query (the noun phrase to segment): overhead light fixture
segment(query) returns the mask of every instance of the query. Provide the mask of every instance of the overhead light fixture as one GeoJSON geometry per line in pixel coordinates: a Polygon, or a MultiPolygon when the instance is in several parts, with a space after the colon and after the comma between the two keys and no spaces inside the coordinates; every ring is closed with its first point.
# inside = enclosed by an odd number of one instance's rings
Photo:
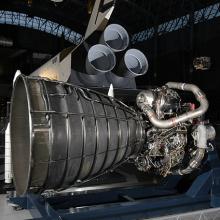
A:
{"type": "Polygon", "coordinates": [[[196,57],[193,61],[193,65],[196,70],[209,70],[211,66],[211,58],[209,57],[204,56],[202,57],[196,57]]]}
{"type": "Polygon", "coordinates": [[[63,0],[50,0],[55,3],[59,3],[63,2],[63,0]]]}

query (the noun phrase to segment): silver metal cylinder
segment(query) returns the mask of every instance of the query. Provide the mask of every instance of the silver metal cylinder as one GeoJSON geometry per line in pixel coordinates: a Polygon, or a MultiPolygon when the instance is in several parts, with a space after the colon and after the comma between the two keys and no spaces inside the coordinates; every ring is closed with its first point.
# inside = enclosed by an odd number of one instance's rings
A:
{"type": "Polygon", "coordinates": [[[200,148],[207,148],[207,136],[208,138],[207,130],[205,125],[202,124],[198,126],[197,129],[197,137],[196,135],[197,147],[200,148]]]}
{"type": "Polygon", "coordinates": [[[102,74],[109,72],[115,67],[116,62],[116,58],[114,52],[108,47],[104,45],[99,44],[92,46],[89,50],[86,60],[86,70],[87,74],[93,75],[102,74]]]}
{"type": "Polygon", "coordinates": [[[125,54],[123,58],[120,63],[117,73],[119,75],[125,77],[132,78],[146,74],[146,73],[148,69],[148,61],[146,57],[140,50],[134,49],[129,49],[125,54]]]}
{"type": "Polygon", "coordinates": [[[109,47],[115,52],[119,52],[124,50],[128,47],[129,43],[129,36],[127,32],[121,25],[115,24],[112,24],[108,25],[101,36],[100,41],[100,43],[105,45],[109,47]]]}
{"type": "Polygon", "coordinates": [[[216,136],[216,132],[214,127],[209,125],[210,126],[206,126],[207,134],[207,139],[210,140],[214,140],[216,136]]]}

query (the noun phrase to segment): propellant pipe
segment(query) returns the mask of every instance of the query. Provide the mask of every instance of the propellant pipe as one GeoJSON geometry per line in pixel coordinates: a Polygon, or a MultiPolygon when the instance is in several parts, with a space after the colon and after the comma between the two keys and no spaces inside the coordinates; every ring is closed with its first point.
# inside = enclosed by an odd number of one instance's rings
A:
{"type": "Polygon", "coordinates": [[[203,115],[207,110],[209,106],[208,100],[202,90],[197,87],[197,86],[193,84],[189,84],[173,82],[169,82],[165,85],[169,87],[169,88],[192,92],[197,100],[200,104],[200,106],[196,109],[185,113],[176,117],[172,117],[172,118],[165,120],[159,120],[155,112],[151,106],[143,100],[145,95],[144,96],[144,91],[140,93],[137,97],[137,104],[148,117],[150,121],[155,127],[162,128],[170,128],[175,126],[179,123],[182,123],[192,119],[197,118],[203,115]]]}
{"type": "Polygon", "coordinates": [[[197,127],[195,140],[196,140],[197,145],[197,149],[194,156],[190,161],[188,166],[185,168],[177,170],[174,174],[183,175],[189,174],[197,168],[199,167],[204,157],[206,149],[207,149],[207,142],[208,140],[212,140],[215,138],[216,134],[214,127],[210,126],[206,126],[201,124],[197,127]]]}

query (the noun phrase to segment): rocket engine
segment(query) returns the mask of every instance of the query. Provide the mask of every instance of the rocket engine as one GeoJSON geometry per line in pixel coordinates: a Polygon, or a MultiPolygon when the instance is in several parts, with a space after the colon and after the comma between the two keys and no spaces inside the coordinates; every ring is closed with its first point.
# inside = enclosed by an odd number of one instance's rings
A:
{"type": "MultiPolygon", "coordinates": [[[[38,193],[48,189],[60,190],[100,175],[128,161],[134,163],[137,169],[147,174],[151,172],[164,176],[171,175],[183,175],[188,174],[200,167],[207,151],[212,149],[212,145],[207,142],[215,138],[215,129],[203,118],[208,108],[208,101],[204,93],[196,85],[170,82],[164,86],[140,92],[136,99],[136,104],[129,106],[118,100],[93,90],[76,85],[75,81],[67,83],[36,77],[28,77],[20,74],[15,83],[12,96],[10,122],[13,174],[14,183],[18,194],[24,194],[29,191],[38,193]],[[199,104],[199,108],[193,103],[184,102],[179,91],[192,92],[199,104]]],[[[136,49],[131,49],[126,52],[121,62],[116,66],[115,52],[123,51],[128,45],[128,36],[123,28],[113,25],[105,29],[109,34],[104,33],[101,38],[100,43],[90,48],[86,61],[86,70],[89,77],[84,79],[91,80],[93,85],[100,75],[105,78],[106,85],[113,84],[118,86],[123,85],[125,80],[134,80],[134,77],[145,74],[148,68],[148,63],[144,54],[136,49]],[[116,74],[113,67],[117,67],[116,74]]]]}

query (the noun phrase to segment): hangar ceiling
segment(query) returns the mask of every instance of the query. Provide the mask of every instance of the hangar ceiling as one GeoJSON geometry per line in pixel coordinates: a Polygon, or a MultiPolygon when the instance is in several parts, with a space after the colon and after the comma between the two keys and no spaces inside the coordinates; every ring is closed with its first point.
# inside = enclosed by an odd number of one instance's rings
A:
{"type": "MultiPolygon", "coordinates": [[[[189,13],[193,10],[198,10],[208,6],[209,5],[217,3],[219,1],[203,0],[147,0],[116,0],[116,7],[112,17],[112,22],[120,23],[129,29],[130,33],[134,33],[141,30],[170,20],[184,15],[189,13]]],[[[11,1],[1,1],[0,6],[0,10],[5,10],[19,12],[27,14],[31,17],[36,16],[48,19],[68,27],[81,34],[84,34],[89,20],[88,5],[93,0],[64,0],[60,3],[55,3],[50,0],[15,0],[11,1]]]]}

